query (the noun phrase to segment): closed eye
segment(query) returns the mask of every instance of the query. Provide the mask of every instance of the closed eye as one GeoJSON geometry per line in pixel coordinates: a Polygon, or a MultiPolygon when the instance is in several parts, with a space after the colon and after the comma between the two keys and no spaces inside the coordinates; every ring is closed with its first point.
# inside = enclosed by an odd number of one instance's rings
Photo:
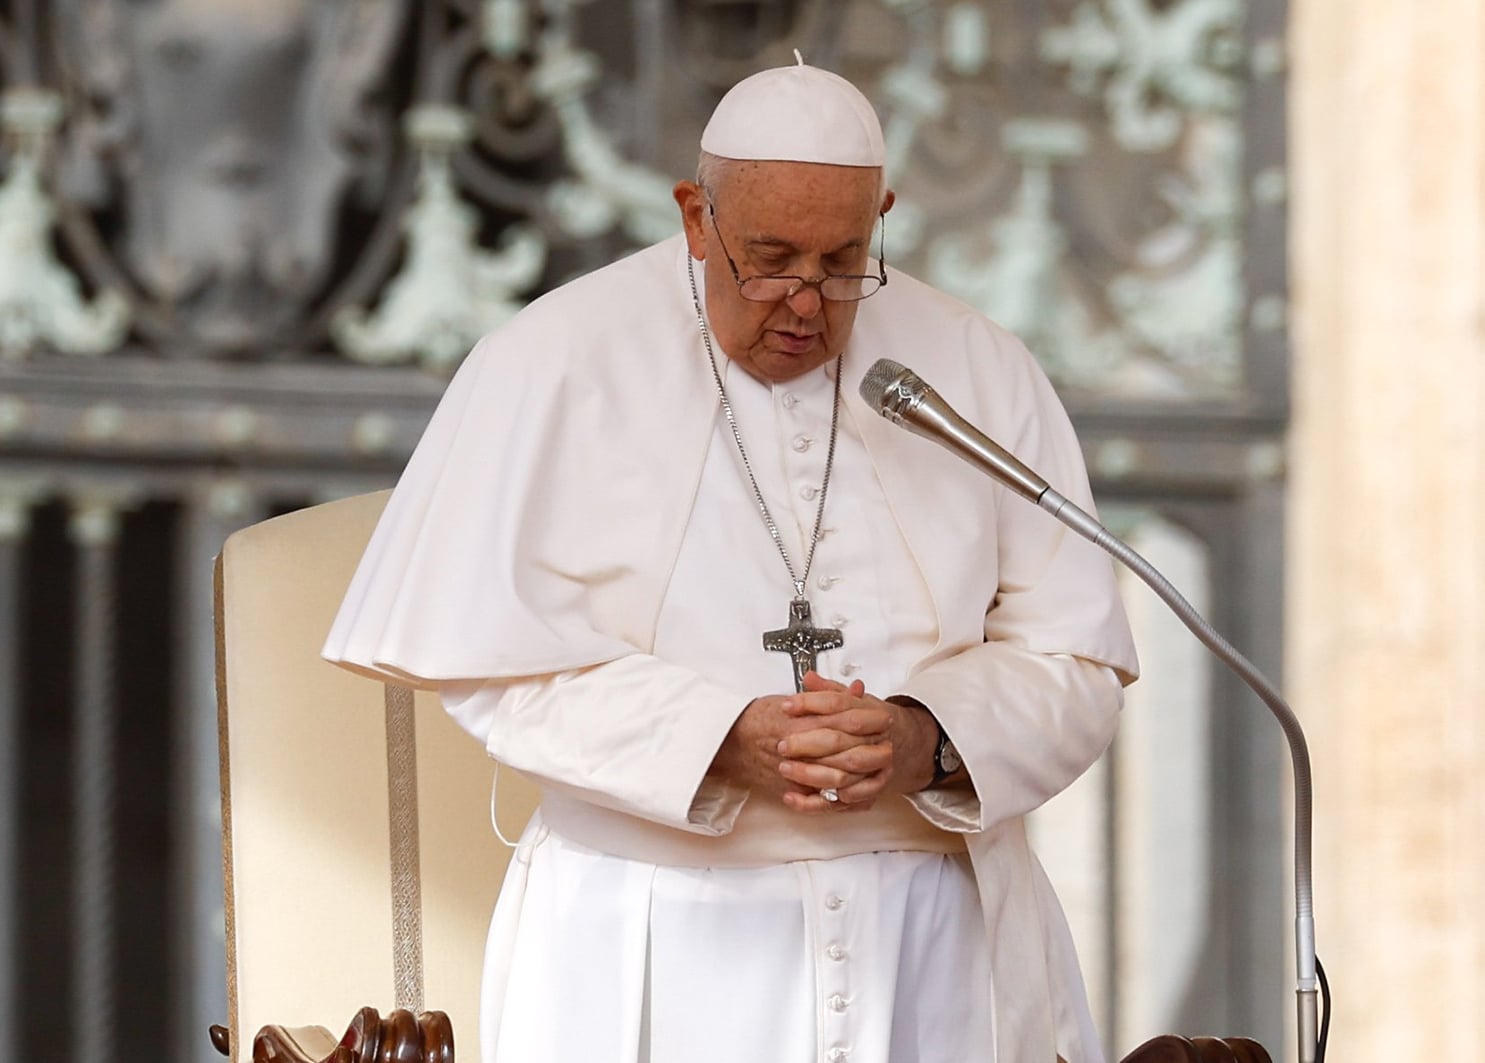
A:
{"type": "MultiPolygon", "coordinates": [[[[761,274],[781,274],[792,275],[796,254],[793,248],[785,246],[775,247],[771,244],[755,245],[749,248],[750,265],[761,274]]],[[[859,246],[854,242],[848,246],[832,252],[821,258],[821,270],[828,275],[854,275],[859,273],[859,246]]]]}

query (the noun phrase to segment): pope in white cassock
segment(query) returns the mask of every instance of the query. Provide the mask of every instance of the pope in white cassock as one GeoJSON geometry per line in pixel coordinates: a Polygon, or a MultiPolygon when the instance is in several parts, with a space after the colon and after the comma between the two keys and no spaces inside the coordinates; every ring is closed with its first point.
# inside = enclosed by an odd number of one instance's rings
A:
{"type": "Polygon", "coordinates": [[[873,230],[891,208],[879,122],[868,101],[843,78],[801,64],[755,74],[724,96],[704,132],[698,177],[674,187],[685,232],[549,293],[477,345],[449,387],[378,526],[325,647],[325,657],[356,670],[439,691],[445,706],[498,760],[539,780],[544,794],[501,891],[488,940],[480,1032],[484,1063],[979,1063],[1101,1059],[1069,934],[1054,893],[1027,844],[1023,817],[1069,784],[1105,750],[1137,664],[1109,561],[1093,547],[968,465],[882,419],[856,394],[864,372],[883,356],[909,364],[956,408],[1087,510],[1093,509],[1078,445],[1059,401],[1023,345],[979,313],[872,258],[873,230]]]}

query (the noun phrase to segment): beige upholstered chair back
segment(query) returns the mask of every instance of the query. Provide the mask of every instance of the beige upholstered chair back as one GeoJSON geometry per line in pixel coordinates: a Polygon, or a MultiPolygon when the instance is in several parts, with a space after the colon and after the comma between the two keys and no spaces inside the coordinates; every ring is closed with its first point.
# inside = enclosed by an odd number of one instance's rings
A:
{"type": "MultiPolygon", "coordinates": [[[[314,507],[247,528],[227,540],[217,567],[218,684],[231,1055],[234,1061],[250,1060],[252,1040],[263,1025],[346,1027],[359,1008],[447,1011],[465,1059],[477,1052],[477,1001],[485,933],[509,854],[490,829],[491,762],[476,741],[457,729],[431,694],[386,687],[323,662],[318,651],[387,495],[382,492],[314,507]]],[[[501,770],[500,822],[508,837],[521,829],[535,804],[535,787],[513,772],[501,770]]]]}

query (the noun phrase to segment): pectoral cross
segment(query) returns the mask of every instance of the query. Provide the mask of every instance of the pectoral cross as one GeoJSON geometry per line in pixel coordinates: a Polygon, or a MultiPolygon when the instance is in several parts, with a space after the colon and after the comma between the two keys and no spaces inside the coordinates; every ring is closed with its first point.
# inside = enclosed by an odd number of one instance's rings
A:
{"type": "Polygon", "coordinates": [[[844,639],[841,630],[833,628],[817,628],[812,623],[810,602],[800,595],[791,601],[788,627],[765,632],[762,637],[765,650],[788,653],[792,659],[796,691],[804,691],[804,677],[807,672],[816,669],[819,651],[842,647],[844,639]]]}

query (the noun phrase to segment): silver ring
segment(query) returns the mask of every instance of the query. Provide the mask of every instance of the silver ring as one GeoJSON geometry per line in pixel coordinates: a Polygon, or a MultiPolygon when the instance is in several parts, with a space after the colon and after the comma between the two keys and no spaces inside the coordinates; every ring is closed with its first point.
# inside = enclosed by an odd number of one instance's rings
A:
{"type": "Polygon", "coordinates": [[[839,794],[836,788],[826,788],[820,790],[819,794],[828,802],[834,803],[840,800],[839,794]]]}

